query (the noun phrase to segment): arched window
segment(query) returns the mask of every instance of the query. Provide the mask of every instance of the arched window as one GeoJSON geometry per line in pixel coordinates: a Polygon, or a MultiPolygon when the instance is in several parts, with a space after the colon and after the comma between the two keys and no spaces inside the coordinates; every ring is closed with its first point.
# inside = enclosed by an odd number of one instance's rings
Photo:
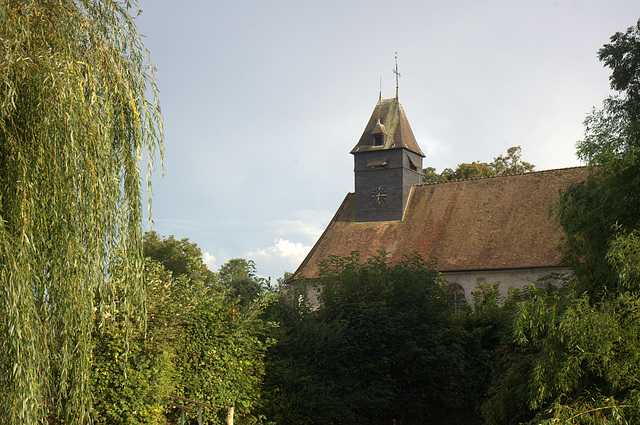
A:
{"type": "Polygon", "coordinates": [[[451,304],[455,307],[456,311],[460,311],[464,306],[466,302],[465,296],[465,292],[462,286],[456,283],[450,283],[447,287],[451,302],[451,304]]]}

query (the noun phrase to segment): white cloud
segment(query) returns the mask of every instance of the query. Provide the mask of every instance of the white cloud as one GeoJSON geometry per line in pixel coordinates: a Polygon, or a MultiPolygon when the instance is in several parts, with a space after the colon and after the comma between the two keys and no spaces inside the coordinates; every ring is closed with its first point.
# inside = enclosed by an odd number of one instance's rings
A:
{"type": "Polygon", "coordinates": [[[210,270],[216,270],[218,267],[216,263],[216,257],[208,252],[204,252],[203,255],[203,260],[210,270]]]}
{"type": "Polygon", "coordinates": [[[230,258],[229,254],[223,249],[209,246],[207,247],[208,251],[204,251],[202,255],[202,260],[212,272],[217,272],[222,265],[227,262],[230,258]]]}
{"type": "Polygon", "coordinates": [[[307,246],[300,243],[293,242],[281,238],[277,238],[273,246],[256,250],[248,253],[249,257],[254,257],[266,259],[271,259],[275,257],[285,259],[293,265],[296,265],[303,261],[305,257],[311,249],[311,246],[307,246]]]}

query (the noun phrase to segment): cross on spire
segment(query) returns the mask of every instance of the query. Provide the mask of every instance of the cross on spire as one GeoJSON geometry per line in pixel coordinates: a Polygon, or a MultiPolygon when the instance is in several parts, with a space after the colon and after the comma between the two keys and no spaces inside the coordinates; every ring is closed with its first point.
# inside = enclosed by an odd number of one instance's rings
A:
{"type": "Polygon", "coordinates": [[[398,55],[396,50],[395,55],[395,68],[393,71],[396,77],[396,99],[398,98],[399,86],[399,78],[401,75],[398,70],[398,55]]]}

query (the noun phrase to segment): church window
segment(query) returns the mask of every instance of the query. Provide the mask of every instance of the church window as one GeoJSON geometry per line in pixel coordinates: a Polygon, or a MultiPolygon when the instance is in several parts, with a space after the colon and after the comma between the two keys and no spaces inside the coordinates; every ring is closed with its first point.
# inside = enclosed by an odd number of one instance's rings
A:
{"type": "Polygon", "coordinates": [[[373,136],[373,146],[383,146],[384,142],[384,135],[382,134],[376,134],[374,135],[373,136]]]}
{"type": "Polygon", "coordinates": [[[461,285],[456,283],[452,283],[447,286],[447,288],[450,298],[450,302],[454,307],[457,312],[463,309],[466,302],[465,297],[465,292],[461,285]]]}

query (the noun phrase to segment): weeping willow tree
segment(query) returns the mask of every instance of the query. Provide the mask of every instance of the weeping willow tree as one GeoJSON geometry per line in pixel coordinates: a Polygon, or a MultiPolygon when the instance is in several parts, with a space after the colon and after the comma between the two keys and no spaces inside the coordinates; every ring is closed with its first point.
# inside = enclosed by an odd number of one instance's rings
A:
{"type": "Polygon", "coordinates": [[[153,69],[129,11],[137,11],[136,1],[94,0],[0,0],[0,424],[46,423],[90,423],[91,399],[90,381],[91,335],[95,317],[104,318],[115,312],[130,319],[143,310],[141,229],[142,213],[140,163],[146,153],[148,158],[147,185],[157,149],[162,152],[162,130],[153,69]],[[116,259],[120,284],[117,296],[114,286],[116,259]]]}

